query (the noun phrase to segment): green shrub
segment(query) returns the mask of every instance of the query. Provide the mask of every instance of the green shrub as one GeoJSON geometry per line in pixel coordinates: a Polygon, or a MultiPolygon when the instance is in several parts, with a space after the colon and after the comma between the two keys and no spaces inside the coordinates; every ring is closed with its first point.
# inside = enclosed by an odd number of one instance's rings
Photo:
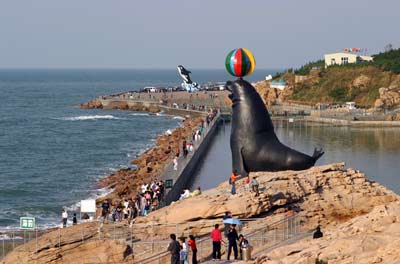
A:
{"type": "Polygon", "coordinates": [[[344,102],[348,101],[347,95],[347,91],[346,89],[342,87],[337,87],[339,88],[335,88],[330,91],[329,92],[329,96],[333,99],[335,103],[338,102],[344,102]]]}
{"type": "Polygon", "coordinates": [[[314,67],[320,69],[324,67],[325,65],[325,64],[324,60],[317,60],[319,61],[311,62],[310,62],[303,66],[298,69],[295,70],[295,74],[298,75],[302,75],[304,76],[309,74],[310,72],[314,67]]]}

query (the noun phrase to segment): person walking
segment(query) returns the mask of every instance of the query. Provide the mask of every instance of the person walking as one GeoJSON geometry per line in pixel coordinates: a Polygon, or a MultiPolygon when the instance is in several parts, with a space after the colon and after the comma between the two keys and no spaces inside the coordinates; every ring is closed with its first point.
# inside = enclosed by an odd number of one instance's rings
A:
{"type": "Polygon", "coordinates": [[[176,172],[178,169],[178,158],[176,157],[174,157],[173,162],[173,168],[176,172]]]}
{"type": "Polygon", "coordinates": [[[64,209],[63,208],[62,215],[62,220],[63,228],[66,227],[68,218],[68,214],[66,210],[64,209]]]}
{"type": "Polygon", "coordinates": [[[231,194],[234,195],[236,194],[236,189],[235,184],[237,176],[237,174],[236,169],[232,174],[230,178],[229,182],[231,185],[231,194]]]}
{"type": "Polygon", "coordinates": [[[240,239],[239,238],[235,228],[234,225],[230,225],[230,227],[229,232],[227,237],[228,239],[228,249],[227,260],[230,260],[230,257],[232,249],[233,249],[234,253],[234,259],[237,260],[238,258],[238,250],[236,241],[240,239]]]}
{"type": "Polygon", "coordinates": [[[196,264],[198,263],[197,258],[197,248],[195,240],[195,237],[193,235],[189,235],[188,245],[189,245],[192,251],[192,264],[196,264]]]}
{"type": "Polygon", "coordinates": [[[102,211],[103,223],[107,221],[110,207],[109,203],[107,199],[106,198],[103,202],[101,208],[102,206],[102,211]]]}
{"type": "Polygon", "coordinates": [[[121,222],[122,220],[122,213],[123,207],[121,203],[122,202],[118,202],[116,208],[116,213],[118,221],[121,222]]]}
{"type": "Polygon", "coordinates": [[[257,177],[253,177],[253,179],[251,181],[251,185],[252,191],[256,193],[255,196],[259,196],[259,184],[257,180],[257,177]]]}
{"type": "MultiPolygon", "coordinates": [[[[229,230],[230,224],[226,223],[224,225],[224,235],[226,238],[229,232],[229,230]]],[[[225,220],[231,218],[232,218],[232,213],[230,211],[226,211],[224,217],[223,215],[223,220],[225,220]]]]}
{"type": "Polygon", "coordinates": [[[171,253],[171,264],[179,264],[180,258],[180,245],[178,241],[176,241],[176,235],[174,234],[170,234],[171,241],[169,245],[167,250],[171,253]]]}
{"type": "Polygon", "coordinates": [[[77,217],[75,212],[73,215],[73,225],[76,225],[77,223],[77,217]]]}
{"type": "Polygon", "coordinates": [[[219,224],[215,224],[214,229],[211,233],[212,244],[213,248],[212,256],[213,260],[217,259],[221,259],[221,247],[222,235],[220,230],[219,229],[219,224]]]}

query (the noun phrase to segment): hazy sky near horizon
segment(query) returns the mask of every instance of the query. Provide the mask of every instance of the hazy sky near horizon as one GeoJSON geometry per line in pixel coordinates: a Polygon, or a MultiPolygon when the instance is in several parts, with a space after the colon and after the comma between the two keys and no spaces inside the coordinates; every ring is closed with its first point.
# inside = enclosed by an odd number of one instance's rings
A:
{"type": "Polygon", "coordinates": [[[376,53],[382,50],[386,44],[392,43],[395,48],[400,47],[399,22],[400,1],[396,0],[337,0],[333,1],[315,0],[287,0],[273,1],[251,0],[247,1],[231,0],[162,0],[144,1],[122,0],[71,0],[65,1],[43,0],[0,0],[0,68],[173,68],[180,63],[190,69],[197,68],[224,68],[225,55],[233,48],[246,47],[252,51],[257,61],[257,68],[277,68],[296,67],[308,61],[322,58],[324,53],[339,51],[347,47],[367,48],[370,54],[376,53]]]}

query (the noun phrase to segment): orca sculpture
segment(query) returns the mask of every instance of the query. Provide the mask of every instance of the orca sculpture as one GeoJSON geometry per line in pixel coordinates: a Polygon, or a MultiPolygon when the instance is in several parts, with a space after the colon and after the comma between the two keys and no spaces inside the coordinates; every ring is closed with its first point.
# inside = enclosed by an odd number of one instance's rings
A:
{"type": "Polygon", "coordinates": [[[186,84],[191,84],[192,82],[189,75],[191,72],[185,69],[182,65],[178,65],[177,68],[179,73],[183,80],[186,84]]]}

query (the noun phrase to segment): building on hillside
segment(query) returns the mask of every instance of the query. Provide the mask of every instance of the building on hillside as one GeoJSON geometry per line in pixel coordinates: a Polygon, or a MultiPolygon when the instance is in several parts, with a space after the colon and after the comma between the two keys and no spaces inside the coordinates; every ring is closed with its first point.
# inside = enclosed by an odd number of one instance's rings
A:
{"type": "Polygon", "coordinates": [[[369,61],[373,61],[373,57],[369,56],[360,55],[356,54],[343,52],[339,52],[339,53],[326,54],[324,55],[325,61],[325,67],[327,67],[333,65],[340,65],[352,63],[357,63],[369,61]]]}
{"type": "Polygon", "coordinates": [[[288,85],[286,81],[283,79],[281,79],[277,81],[272,81],[270,82],[270,86],[271,88],[275,88],[280,90],[284,90],[287,86],[288,85]]]}

